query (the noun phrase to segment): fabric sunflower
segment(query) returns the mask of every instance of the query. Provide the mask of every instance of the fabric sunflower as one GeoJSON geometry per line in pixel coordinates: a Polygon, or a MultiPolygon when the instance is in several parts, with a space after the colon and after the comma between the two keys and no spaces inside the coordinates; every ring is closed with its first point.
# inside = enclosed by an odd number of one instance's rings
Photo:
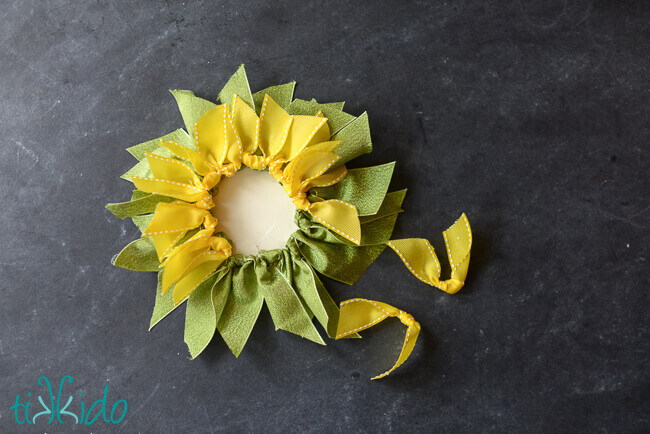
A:
{"type": "Polygon", "coordinates": [[[342,303],[343,315],[315,272],[352,285],[388,244],[418,279],[452,294],[464,285],[471,244],[471,231],[465,214],[444,234],[452,271],[451,280],[440,281],[440,264],[429,242],[424,239],[390,240],[406,191],[387,192],[395,163],[348,170],[344,163],[372,150],[367,114],[356,117],[344,112],[342,103],[322,104],[293,98],[294,82],[251,93],[243,65],[219,93],[220,105],[199,98],[189,91],[173,91],[186,126],[160,138],[126,149],[140,161],[122,177],[133,182],[136,189],[128,202],[106,205],[119,218],[131,217],[143,234],[114,258],[113,264],[135,271],[158,271],[158,287],[151,327],[187,299],[185,339],[193,358],[200,354],[217,330],[237,357],[241,352],[265,302],[277,327],[321,344],[325,344],[312,321],[314,316],[331,338],[350,337],[392,315],[408,326],[404,348],[395,366],[378,377],[384,376],[406,360],[415,343],[419,326],[410,315],[384,303],[355,298],[342,303]],[[219,229],[219,222],[211,211],[220,180],[236,175],[244,166],[254,170],[268,170],[296,206],[295,222],[299,229],[291,235],[284,248],[261,252],[257,255],[233,255],[231,241],[219,229]]]}

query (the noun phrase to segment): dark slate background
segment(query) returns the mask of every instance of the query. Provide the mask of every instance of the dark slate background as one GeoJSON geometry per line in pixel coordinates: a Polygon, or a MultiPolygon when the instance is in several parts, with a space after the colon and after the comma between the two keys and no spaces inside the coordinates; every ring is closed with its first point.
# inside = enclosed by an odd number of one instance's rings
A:
{"type": "Polygon", "coordinates": [[[648,317],[648,246],[650,219],[648,160],[648,24],[650,9],[647,2],[532,1],[360,2],[195,2],[0,1],[0,221],[2,225],[0,329],[0,427],[2,432],[167,432],[261,431],[367,432],[412,431],[624,432],[649,430],[648,317]],[[200,358],[190,362],[183,338],[183,312],[176,312],[148,333],[154,297],[155,275],[112,268],[109,259],[138,234],[133,224],[112,217],[103,204],[128,199],[131,185],[117,178],[136,161],[123,149],[183,126],[169,89],[189,89],[214,100],[223,83],[244,62],[254,90],[291,80],[298,80],[297,97],[325,102],[346,100],[349,113],[369,112],[375,151],[353,162],[352,167],[399,161],[391,189],[410,188],[395,237],[426,236],[443,252],[442,231],[465,210],[476,234],[468,285],[452,297],[413,279],[394,254],[386,251],[354,287],[325,281],[336,300],[362,296],[391,303],[413,314],[424,328],[412,358],[390,378],[372,383],[369,378],[394,362],[405,330],[394,320],[366,332],[364,341],[329,342],[324,348],[284,332],[276,332],[265,308],[242,357],[235,359],[218,336],[200,358]],[[90,427],[40,424],[30,427],[16,425],[9,409],[17,394],[43,394],[36,378],[45,374],[55,385],[66,373],[76,379],[64,392],[92,403],[109,384],[109,404],[123,397],[130,404],[126,420],[114,427],[98,421],[90,427]]]}

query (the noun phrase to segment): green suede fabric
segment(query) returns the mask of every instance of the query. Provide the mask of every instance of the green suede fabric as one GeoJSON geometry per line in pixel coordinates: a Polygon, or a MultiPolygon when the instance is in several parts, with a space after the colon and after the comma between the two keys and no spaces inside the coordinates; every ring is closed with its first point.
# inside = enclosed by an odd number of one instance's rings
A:
{"type": "Polygon", "coordinates": [[[194,150],[196,149],[193,141],[189,135],[182,129],[178,129],[159,138],[147,141],[143,143],[125,149],[134,156],[137,160],[142,160],[146,157],[145,152],[153,153],[160,148],[159,141],[172,141],[186,147],[194,150]]]}
{"type": "Polygon", "coordinates": [[[238,69],[234,75],[233,74],[218,95],[220,102],[231,105],[234,95],[236,94],[251,107],[253,107],[253,96],[250,89],[245,70],[243,63],[238,69]]]}
{"type": "Polygon", "coordinates": [[[194,125],[201,116],[207,111],[217,106],[217,104],[195,96],[193,92],[188,90],[170,90],[176,100],[188,133],[192,135],[194,131],[194,125]]]}
{"type": "Polygon", "coordinates": [[[315,342],[324,345],[325,344],[315,327],[310,316],[304,308],[302,303],[288,279],[281,274],[278,268],[273,264],[255,261],[255,272],[257,276],[257,284],[261,291],[267,306],[274,322],[276,329],[281,329],[298,335],[315,342]]]}
{"type": "Polygon", "coordinates": [[[150,330],[170,313],[180,305],[175,306],[173,299],[173,291],[169,290],[162,296],[162,270],[158,274],[158,281],[154,306],[154,308],[150,322],[149,330],[150,330]]]}
{"type": "Polygon", "coordinates": [[[342,107],[342,103],[334,103],[318,104],[315,100],[309,101],[298,99],[296,99],[286,108],[287,112],[292,115],[314,115],[320,110],[322,111],[324,116],[328,118],[328,123],[331,135],[333,135],[354,120],[354,116],[344,112],[338,106],[342,107]]]}
{"type": "Polygon", "coordinates": [[[153,214],[144,214],[146,215],[135,216],[131,218],[133,222],[140,231],[142,234],[146,228],[149,224],[153,218],[153,214]]]}
{"type": "Polygon", "coordinates": [[[296,82],[294,81],[285,84],[273,86],[267,88],[255,93],[253,97],[256,113],[260,115],[261,108],[265,95],[267,94],[281,107],[285,109],[291,104],[293,97],[296,82]]]}
{"type": "Polygon", "coordinates": [[[380,207],[388,189],[395,165],[395,161],[377,166],[354,169],[350,169],[345,177],[339,182],[331,186],[322,188],[315,188],[310,191],[311,194],[326,199],[331,199],[335,198],[352,204],[356,206],[359,216],[364,216],[376,214],[380,207]]]}
{"type": "Polygon", "coordinates": [[[360,217],[360,223],[363,224],[391,215],[403,212],[401,206],[406,195],[407,189],[403,189],[398,191],[387,193],[379,209],[376,214],[360,217]]]}
{"type": "Polygon", "coordinates": [[[159,202],[171,202],[177,199],[161,195],[151,194],[138,199],[132,200],[128,202],[116,203],[111,203],[106,205],[106,208],[110,211],[117,217],[121,219],[154,212],[154,211],[159,202]]]}
{"type": "Polygon", "coordinates": [[[212,339],[215,333],[218,320],[225,305],[229,294],[231,277],[229,273],[215,273],[199,285],[190,295],[188,299],[186,312],[184,338],[189,350],[192,359],[196,358],[207,346],[212,339]]]}
{"type": "Polygon", "coordinates": [[[134,271],[158,271],[160,265],[152,239],[148,237],[137,239],[126,246],[113,260],[113,265],[134,271]]]}
{"type": "Polygon", "coordinates": [[[340,140],[344,141],[338,147],[334,149],[334,152],[342,157],[333,167],[336,167],[362,155],[372,151],[372,144],[368,119],[368,115],[365,111],[364,113],[339,131],[332,135],[331,140],[340,140]]]}
{"type": "Polygon", "coordinates": [[[217,328],[224,340],[235,356],[239,356],[245,345],[261,310],[264,301],[261,289],[258,285],[253,262],[249,261],[239,267],[235,267],[232,271],[232,283],[226,303],[217,324],[217,328]]]}
{"type": "Polygon", "coordinates": [[[293,286],[311,313],[319,322],[325,330],[328,336],[333,339],[336,337],[338,321],[339,310],[338,306],[331,297],[318,278],[312,267],[299,256],[292,261],[293,279],[293,286]]]}

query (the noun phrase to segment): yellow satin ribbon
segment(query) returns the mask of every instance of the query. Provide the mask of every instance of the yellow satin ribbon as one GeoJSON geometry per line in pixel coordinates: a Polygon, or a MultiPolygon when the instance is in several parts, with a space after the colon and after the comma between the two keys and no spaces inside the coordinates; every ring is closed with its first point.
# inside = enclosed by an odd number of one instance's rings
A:
{"type": "Polygon", "coordinates": [[[419,238],[392,240],[387,243],[398,255],[412,274],[425,283],[438,288],[450,294],[458,292],[464,285],[468,270],[472,240],[472,234],[468,219],[464,212],[459,219],[449,228],[443,234],[451,269],[451,279],[440,281],[441,270],[440,263],[429,240],[419,238]]]}
{"type": "Polygon", "coordinates": [[[359,298],[356,298],[341,302],[340,307],[340,312],[336,340],[369,328],[379,323],[389,317],[397,317],[407,328],[404,342],[398,358],[395,364],[387,371],[372,378],[374,380],[382,378],[388,375],[407,360],[413,350],[420,331],[420,324],[409,314],[388,304],[376,301],[359,298]]]}

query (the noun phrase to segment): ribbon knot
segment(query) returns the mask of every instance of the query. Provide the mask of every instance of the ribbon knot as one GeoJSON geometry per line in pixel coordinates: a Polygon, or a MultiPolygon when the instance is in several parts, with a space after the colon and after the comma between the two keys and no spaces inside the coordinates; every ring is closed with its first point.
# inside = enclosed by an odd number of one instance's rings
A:
{"type": "Polygon", "coordinates": [[[464,282],[461,281],[453,278],[444,281],[440,281],[439,284],[439,289],[450,294],[453,294],[457,292],[463,287],[464,283],[464,282]]]}
{"type": "Polygon", "coordinates": [[[213,229],[217,227],[218,221],[213,215],[209,214],[204,217],[203,226],[208,229],[213,229]]]}
{"type": "Polygon", "coordinates": [[[242,162],[248,167],[252,169],[258,170],[262,170],[267,167],[267,163],[265,160],[265,158],[259,155],[256,155],[247,151],[242,153],[242,162]]]}
{"type": "Polygon", "coordinates": [[[306,212],[311,204],[307,198],[305,197],[307,196],[305,192],[299,192],[289,197],[297,208],[306,212]]]}

